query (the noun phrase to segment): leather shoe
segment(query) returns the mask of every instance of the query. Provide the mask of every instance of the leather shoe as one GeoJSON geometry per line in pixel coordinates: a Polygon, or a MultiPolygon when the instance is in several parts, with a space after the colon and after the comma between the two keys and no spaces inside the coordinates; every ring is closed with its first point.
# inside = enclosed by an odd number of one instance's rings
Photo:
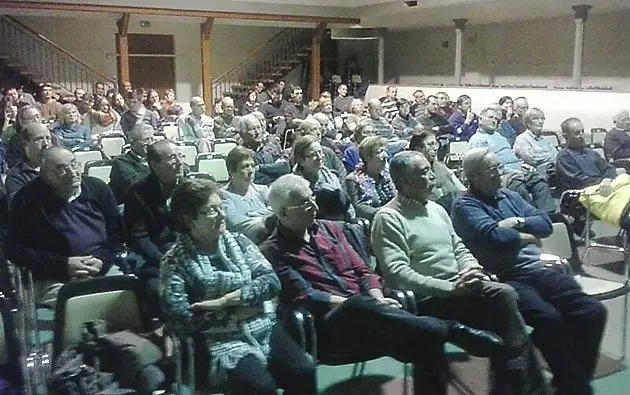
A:
{"type": "Polygon", "coordinates": [[[499,352],[503,349],[504,343],[501,337],[490,331],[476,329],[452,320],[449,324],[449,329],[447,337],[447,341],[452,343],[465,350],[471,355],[479,357],[487,357],[492,356],[499,352]]]}

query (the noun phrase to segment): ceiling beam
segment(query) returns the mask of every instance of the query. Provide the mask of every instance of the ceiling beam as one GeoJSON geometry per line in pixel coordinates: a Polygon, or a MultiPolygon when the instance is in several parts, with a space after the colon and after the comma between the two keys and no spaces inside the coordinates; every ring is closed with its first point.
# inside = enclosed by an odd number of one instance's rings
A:
{"type": "Polygon", "coordinates": [[[318,23],[325,22],[337,24],[348,24],[352,25],[362,23],[360,18],[327,17],[323,16],[293,15],[216,11],[143,7],[65,3],[46,2],[2,1],[0,4],[0,10],[5,9],[21,9],[74,12],[113,13],[124,13],[143,15],[151,15],[183,17],[216,18],[247,20],[307,23],[318,23]]]}

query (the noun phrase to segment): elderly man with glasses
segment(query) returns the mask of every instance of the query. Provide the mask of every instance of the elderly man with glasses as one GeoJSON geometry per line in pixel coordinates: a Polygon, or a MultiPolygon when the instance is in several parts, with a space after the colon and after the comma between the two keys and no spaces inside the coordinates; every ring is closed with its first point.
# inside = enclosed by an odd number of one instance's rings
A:
{"type": "Polygon", "coordinates": [[[120,258],[123,247],[120,220],[113,195],[105,183],[97,178],[81,175],[79,163],[72,152],[60,147],[52,147],[43,151],[39,176],[23,187],[14,197],[11,205],[7,245],[9,259],[17,265],[30,269],[36,281],[36,300],[52,305],[56,299],[56,294],[61,284],[71,280],[93,277],[105,274],[114,265],[124,265],[120,258]]]}

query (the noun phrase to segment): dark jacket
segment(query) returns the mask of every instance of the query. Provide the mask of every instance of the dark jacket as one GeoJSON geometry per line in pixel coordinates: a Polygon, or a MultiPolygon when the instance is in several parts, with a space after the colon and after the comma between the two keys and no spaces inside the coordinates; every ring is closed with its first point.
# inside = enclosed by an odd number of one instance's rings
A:
{"type": "MultiPolygon", "coordinates": [[[[77,254],[72,251],[70,241],[56,228],[55,215],[69,203],[54,194],[51,187],[39,177],[23,187],[14,197],[11,204],[7,242],[8,257],[17,265],[31,269],[35,278],[68,281],[68,258],[77,254]]],[[[107,185],[99,179],[84,175],[81,187],[81,193],[77,199],[87,199],[90,205],[103,215],[108,238],[103,241],[99,251],[92,254],[104,262],[102,273],[106,273],[113,264],[121,264],[118,257],[119,253],[123,251],[123,242],[120,219],[113,195],[107,185]]]]}
{"type": "Polygon", "coordinates": [[[172,222],[167,204],[167,199],[157,178],[154,174],[150,174],[130,187],[124,202],[124,222],[128,244],[132,250],[143,258],[144,264],[139,273],[142,277],[156,277],[159,273],[159,267],[162,256],[172,245],[175,241],[175,236],[172,228],[172,222]]]}
{"type": "Polygon", "coordinates": [[[12,168],[8,172],[5,182],[6,190],[9,204],[20,189],[29,182],[36,179],[40,172],[32,168],[24,161],[20,161],[12,168]]]}
{"type": "Polygon", "coordinates": [[[150,171],[148,164],[139,156],[131,151],[123,155],[116,157],[113,161],[110,177],[109,185],[115,197],[118,204],[123,204],[127,192],[131,185],[148,175],[150,171]]]}
{"type": "Polygon", "coordinates": [[[630,133],[613,127],[606,135],[604,142],[604,148],[605,154],[608,159],[615,160],[619,159],[630,158],[630,133]]]}

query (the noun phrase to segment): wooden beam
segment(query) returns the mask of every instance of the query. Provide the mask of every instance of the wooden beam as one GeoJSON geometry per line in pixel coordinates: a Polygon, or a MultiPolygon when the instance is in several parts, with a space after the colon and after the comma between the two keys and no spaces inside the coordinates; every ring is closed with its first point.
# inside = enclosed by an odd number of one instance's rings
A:
{"type": "Polygon", "coordinates": [[[211,64],[212,60],[211,45],[210,39],[214,21],[214,18],[208,17],[205,22],[200,25],[201,51],[202,91],[203,98],[206,105],[206,112],[211,115],[214,108],[211,64]]]}
{"type": "Polygon", "coordinates": [[[119,90],[124,91],[124,82],[130,82],[129,52],[128,37],[128,30],[130,15],[129,13],[124,13],[117,21],[117,25],[118,31],[116,35],[116,40],[118,59],[118,78],[119,90]]]}
{"type": "Polygon", "coordinates": [[[310,71],[309,85],[310,99],[313,100],[318,100],[320,95],[321,77],[321,42],[324,36],[326,29],[326,22],[322,22],[318,24],[313,33],[311,44],[310,71]]]}
{"type": "Polygon", "coordinates": [[[125,13],[143,15],[156,15],[174,17],[224,18],[229,19],[304,23],[319,23],[325,21],[329,23],[354,25],[362,23],[360,18],[329,17],[324,16],[294,15],[237,12],[219,11],[214,11],[168,8],[103,5],[68,3],[43,2],[37,1],[6,1],[2,0],[0,3],[0,9],[28,9],[54,11],[77,12],[83,13],[87,12],[98,13],[125,13]]]}

